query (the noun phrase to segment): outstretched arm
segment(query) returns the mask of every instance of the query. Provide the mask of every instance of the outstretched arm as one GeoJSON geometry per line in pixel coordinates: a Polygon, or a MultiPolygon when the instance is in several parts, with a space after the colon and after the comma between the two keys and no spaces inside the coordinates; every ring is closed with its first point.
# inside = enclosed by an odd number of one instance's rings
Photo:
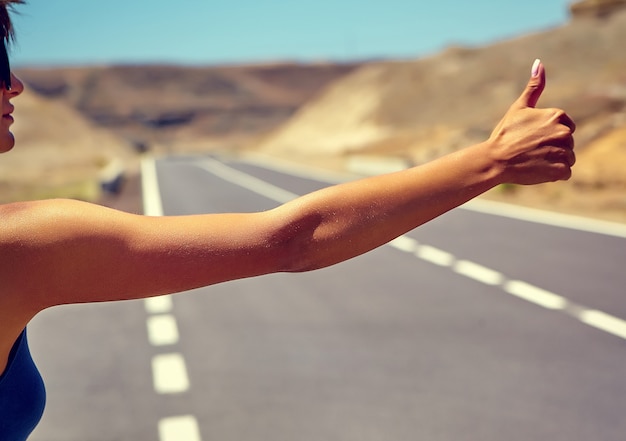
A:
{"type": "Polygon", "coordinates": [[[181,291],[224,281],[282,271],[304,271],[328,266],[366,252],[420,225],[501,183],[529,184],[568,179],[574,162],[573,145],[574,123],[559,109],[534,109],[545,83],[545,71],[541,65],[519,99],[513,104],[487,141],[408,170],[330,187],[302,197],[269,211],[249,214],[219,214],[153,218],[129,214],[75,201],[46,201],[10,205],[2,208],[0,281],[4,294],[28,316],[51,305],[139,298],[181,291]]]}

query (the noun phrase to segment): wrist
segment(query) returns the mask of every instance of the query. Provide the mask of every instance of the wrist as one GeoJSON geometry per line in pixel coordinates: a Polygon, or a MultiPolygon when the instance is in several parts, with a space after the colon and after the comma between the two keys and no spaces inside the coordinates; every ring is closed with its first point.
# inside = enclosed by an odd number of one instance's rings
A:
{"type": "Polygon", "coordinates": [[[487,140],[461,151],[468,157],[462,159],[476,164],[476,174],[482,185],[489,189],[506,182],[505,172],[506,168],[502,162],[497,160],[494,154],[495,148],[491,140],[487,140]]]}

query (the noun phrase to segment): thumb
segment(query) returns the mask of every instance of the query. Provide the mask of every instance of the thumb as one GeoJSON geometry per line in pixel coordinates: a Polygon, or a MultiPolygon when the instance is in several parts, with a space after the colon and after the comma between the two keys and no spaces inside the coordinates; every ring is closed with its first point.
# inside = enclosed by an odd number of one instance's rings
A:
{"type": "Polygon", "coordinates": [[[545,70],[543,65],[539,59],[536,59],[531,70],[531,77],[525,89],[516,103],[521,107],[535,107],[545,87],[546,80],[545,75],[545,70]]]}

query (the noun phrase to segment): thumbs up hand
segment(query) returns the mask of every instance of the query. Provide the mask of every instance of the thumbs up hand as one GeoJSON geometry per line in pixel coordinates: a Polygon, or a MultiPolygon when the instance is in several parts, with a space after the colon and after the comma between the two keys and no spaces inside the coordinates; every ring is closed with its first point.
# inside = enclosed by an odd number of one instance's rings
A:
{"type": "Polygon", "coordinates": [[[526,185],[569,179],[571,175],[571,168],[575,162],[573,133],[576,125],[562,109],[537,109],[536,105],[545,87],[546,79],[544,65],[536,59],[531,71],[531,77],[525,89],[520,96],[512,105],[492,133],[487,143],[491,145],[486,149],[501,169],[502,182],[526,185]]]}

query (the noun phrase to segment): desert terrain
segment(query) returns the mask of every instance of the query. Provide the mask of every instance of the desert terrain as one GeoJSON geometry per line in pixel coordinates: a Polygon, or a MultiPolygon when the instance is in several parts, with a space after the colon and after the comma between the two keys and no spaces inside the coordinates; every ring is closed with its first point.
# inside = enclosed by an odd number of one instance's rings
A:
{"type": "Polygon", "coordinates": [[[237,155],[260,154],[336,170],[355,171],[354,164],[365,163],[416,165],[488,137],[491,130],[526,83],[533,60],[540,57],[546,65],[548,84],[538,106],[564,108],[577,123],[576,140],[577,163],[571,181],[531,187],[502,186],[486,194],[486,198],[626,223],[626,50],[626,8],[607,13],[578,15],[562,26],[481,47],[453,47],[432,56],[407,60],[370,60],[345,64],[321,63],[279,63],[245,66],[87,66],[48,69],[32,67],[17,70],[29,90],[16,101],[14,132],[19,146],[0,160],[0,201],[40,197],[73,197],[98,201],[101,196],[97,183],[105,168],[120,163],[130,176],[137,171],[137,163],[142,154],[218,152],[237,155]]]}

